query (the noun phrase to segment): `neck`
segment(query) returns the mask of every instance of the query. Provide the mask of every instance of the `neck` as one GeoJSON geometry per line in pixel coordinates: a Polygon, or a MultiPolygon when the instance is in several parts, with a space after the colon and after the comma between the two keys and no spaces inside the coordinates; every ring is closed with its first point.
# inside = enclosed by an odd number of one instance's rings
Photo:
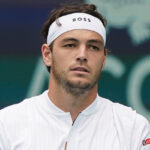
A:
{"type": "Polygon", "coordinates": [[[51,79],[49,86],[49,91],[48,95],[52,102],[59,108],[65,112],[70,112],[72,119],[72,121],[74,121],[80,112],[81,112],[91,104],[95,99],[97,95],[97,85],[96,85],[91,89],[90,90],[83,93],[78,96],[72,95],[74,94],[69,93],[62,87],[52,80],[51,79]]]}

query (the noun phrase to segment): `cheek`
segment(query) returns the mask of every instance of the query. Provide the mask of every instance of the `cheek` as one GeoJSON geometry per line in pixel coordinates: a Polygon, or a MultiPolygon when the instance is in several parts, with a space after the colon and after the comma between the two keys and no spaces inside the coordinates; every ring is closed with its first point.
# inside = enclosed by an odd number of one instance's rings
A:
{"type": "Polygon", "coordinates": [[[97,68],[96,69],[97,72],[98,70],[98,72],[104,68],[105,61],[105,57],[100,57],[102,58],[98,57],[100,58],[95,59],[97,58],[94,59],[98,61],[95,61],[95,63],[93,63],[93,67],[97,68]]]}
{"type": "Polygon", "coordinates": [[[104,62],[105,58],[104,56],[98,56],[94,55],[96,56],[92,58],[93,60],[93,64],[100,66],[99,65],[101,66],[105,61],[104,62]]]}
{"type": "Polygon", "coordinates": [[[66,56],[58,55],[53,55],[52,60],[52,67],[54,65],[56,67],[60,69],[66,70],[69,66],[70,61],[68,59],[66,56]]]}

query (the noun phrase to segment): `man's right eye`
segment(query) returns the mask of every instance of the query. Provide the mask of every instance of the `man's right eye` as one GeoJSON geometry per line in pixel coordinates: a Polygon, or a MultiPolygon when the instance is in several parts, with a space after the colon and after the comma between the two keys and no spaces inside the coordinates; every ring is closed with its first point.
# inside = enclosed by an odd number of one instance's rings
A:
{"type": "Polygon", "coordinates": [[[65,44],[64,47],[66,47],[70,48],[75,47],[75,44],[65,44]]]}

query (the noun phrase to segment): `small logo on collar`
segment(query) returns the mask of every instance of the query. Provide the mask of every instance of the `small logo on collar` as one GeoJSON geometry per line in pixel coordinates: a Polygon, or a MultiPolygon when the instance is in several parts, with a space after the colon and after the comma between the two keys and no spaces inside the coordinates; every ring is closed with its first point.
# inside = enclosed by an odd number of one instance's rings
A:
{"type": "Polygon", "coordinates": [[[145,140],[142,141],[143,146],[150,144],[150,139],[147,139],[145,140]]]}
{"type": "Polygon", "coordinates": [[[73,18],[72,21],[74,22],[78,21],[91,22],[91,19],[89,18],[82,17],[84,18],[80,17],[77,17],[79,18],[73,18]]]}

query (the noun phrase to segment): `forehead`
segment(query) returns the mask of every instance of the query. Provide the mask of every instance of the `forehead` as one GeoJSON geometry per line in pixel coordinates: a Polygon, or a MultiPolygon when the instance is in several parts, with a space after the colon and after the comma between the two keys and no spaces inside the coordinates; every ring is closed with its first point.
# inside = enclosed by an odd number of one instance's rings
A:
{"type": "Polygon", "coordinates": [[[65,39],[69,38],[73,38],[79,41],[89,41],[94,39],[95,40],[102,41],[100,42],[104,43],[102,36],[94,31],[83,29],[74,29],[76,30],[72,30],[64,33],[58,37],[55,41],[61,42],[62,41],[65,39]]]}

